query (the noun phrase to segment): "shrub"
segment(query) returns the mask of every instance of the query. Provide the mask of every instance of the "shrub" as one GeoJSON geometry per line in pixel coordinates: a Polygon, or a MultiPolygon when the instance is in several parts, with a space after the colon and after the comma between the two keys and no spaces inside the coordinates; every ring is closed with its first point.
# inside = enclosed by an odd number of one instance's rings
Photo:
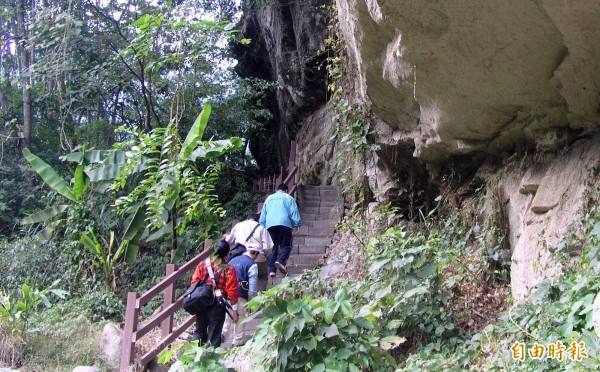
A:
{"type": "Polygon", "coordinates": [[[48,287],[55,281],[61,279],[64,284],[67,280],[66,274],[68,271],[68,258],[66,253],[61,249],[55,241],[44,241],[34,238],[21,238],[11,242],[5,241],[0,243],[0,265],[3,269],[3,273],[0,276],[0,287],[4,288],[13,296],[17,295],[21,284],[26,283],[31,286],[38,288],[44,288],[48,287]]]}

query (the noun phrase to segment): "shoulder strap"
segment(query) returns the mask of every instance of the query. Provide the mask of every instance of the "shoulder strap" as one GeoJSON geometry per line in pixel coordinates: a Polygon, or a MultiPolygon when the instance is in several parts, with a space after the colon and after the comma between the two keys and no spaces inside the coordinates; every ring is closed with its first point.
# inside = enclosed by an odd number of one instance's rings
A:
{"type": "Polygon", "coordinates": [[[206,259],[205,263],[207,270],[208,274],[212,281],[214,287],[216,288],[219,277],[221,272],[218,271],[216,275],[216,277],[213,273],[210,257],[206,259]]]}
{"type": "Polygon", "coordinates": [[[249,242],[248,241],[253,235],[255,231],[258,227],[260,224],[261,223],[257,223],[257,224],[253,229],[246,239],[245,242],[249,242]]]}

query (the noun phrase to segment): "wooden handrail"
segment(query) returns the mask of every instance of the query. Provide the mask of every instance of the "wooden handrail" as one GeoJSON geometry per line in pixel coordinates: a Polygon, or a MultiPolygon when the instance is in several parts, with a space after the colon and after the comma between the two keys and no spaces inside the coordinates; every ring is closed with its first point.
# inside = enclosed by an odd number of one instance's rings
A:
{"type": "Polygon", "coordinates": [[[175,301],[175,283],[203,260],[209,257],[211,253],[209,249],[213,243],[210,239],[204,242],[204,251],[183,265],[179,268],[172,264],[167,265],[165,278],[143,294],[135,292],[128,292],[120,365],[119,370],[123,372],[128,371],[135,358],[135,346],[138,340],[160,324],[162,338],[159,344],[154,347],[140,359],[141,364],[145,365],[189,327],[196,317],[192,316],[188,319],[173,332],[173,316],[182,306],[183,298],[181,297],[175,301]],[[140,308],[162,292],[164,296],[162,310],[138,328],[140,308]]]}
{"type": "MultiPolygon", "coordinates": [[[[120,366],[119,370],[123,372],[128,371],[135,358],[135,348],[137,341],[160,324],[161,328],[161,341],[138,360],[144,366],[154,358],[166,347],[193,324],[195,317],[191,316],[173,331],[174,313],[181,308],[183,300],[182,296],[175,301],[175,284],[179,279],[197,266],[203,260],[210,256],[208,249],[212,246],[212,241],[208,240],[204,244],[204,251],[180,267],[172,264],[167,265],[165,278],[141,295],[136,292],[128,292],[127,299],[120,366]],[[162,293],[163,301],[162,310],[142,325],[138,327],[140,312],[140,308],[162,293]]],[[[297,187],[295,179],[298,169],[298,147],[295,141],[291,141],[290,156],[288,167],[282,167],[280,174],[253,181],[253,191],[264,192],[274,192],[279,183],[285,183],[290,190],[290,194],[294,197],[297,187]]]]}
{"type": "Polygon", "coordinates": [[[298,169],[298,146],[296,142],[292,140],[290,148],[290,153],[289,162],[287,167],[282,167],[280,173],[278,174],[266,177],[253,182],[253,192],[260,192],[269,193],[274,192],[278,185],[282,183],[287,185],[289,190],[289,195],[295,196],[297,186],[295,179],[298,169]]]}

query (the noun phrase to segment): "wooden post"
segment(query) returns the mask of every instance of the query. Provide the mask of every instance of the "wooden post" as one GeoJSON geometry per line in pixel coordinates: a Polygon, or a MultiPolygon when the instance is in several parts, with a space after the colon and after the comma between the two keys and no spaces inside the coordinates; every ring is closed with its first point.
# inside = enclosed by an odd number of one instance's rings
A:
{"type": "Polygon", "coordinates": [[[127,296],[127,302],[125,318],[125,323],[123,335],[121,356],[120,371],[124,372],[128,370],[134,359],[135,347],[135,341],[133,336],[137,329],[139,314],[139,310],[137,307],[137,299],[140,295],[136,292],[129,292],[127,296]]]}
{"type": "Polygon", "coordinates": [[[291,143],[290,150],[290,154],[289,165],[294,166],[292,165],[296,165],[297,147],[296,141],[292,141],[291,143]]]}
{"type": "MultiPolygon", "coordinates": [[[[163,309],[165,309],[175,301],[175,282],[166,288],[163,293],[163,309]]],[[[173,330],[173,313],[169,317],[162,321],[161,326],[161,335],[163,339],[167,337],[173,330]]],[[[172,274],[176,271],[176,265],[172,264],[166,264],[166,278],[172,274]]]]}

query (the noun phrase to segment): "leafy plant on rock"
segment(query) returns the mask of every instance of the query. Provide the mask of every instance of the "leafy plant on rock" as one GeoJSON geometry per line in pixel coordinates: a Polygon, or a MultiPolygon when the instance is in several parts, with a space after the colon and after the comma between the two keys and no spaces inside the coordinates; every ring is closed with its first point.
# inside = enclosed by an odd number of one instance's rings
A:
{"type": "Polygon", "coordinates": [[[118,191],[124,188],[133,169],[144,161],[145,167],[142,178],[126,195],[119,198],[116,204],[121,213],[132,209],[141,210],[151,232],[149,240],[156,239],[167,234],[171,234],[172,258],[176,260],[182,255],[177,239],[191,223],[196,224],[199,231],[199,239],[207,238],[218,224],[218,217],[223,215],[223,210],[217,199],[214,186],[219,172],[219,166],[213,162],[220,156],[241,147],[242,140],[235,137],[225,140],[217,140],[201,141],[211,113],[211,103],[205,102],[203,109],[191,128],[183,142],[179,136],[176,123],[172,121],[166,128],[155,128],[150,133],[136,132],[129,132],[130,139],[118,145],[127,153],[127,159],[120,176],[113,182],[113,190],[118,191]]]}

